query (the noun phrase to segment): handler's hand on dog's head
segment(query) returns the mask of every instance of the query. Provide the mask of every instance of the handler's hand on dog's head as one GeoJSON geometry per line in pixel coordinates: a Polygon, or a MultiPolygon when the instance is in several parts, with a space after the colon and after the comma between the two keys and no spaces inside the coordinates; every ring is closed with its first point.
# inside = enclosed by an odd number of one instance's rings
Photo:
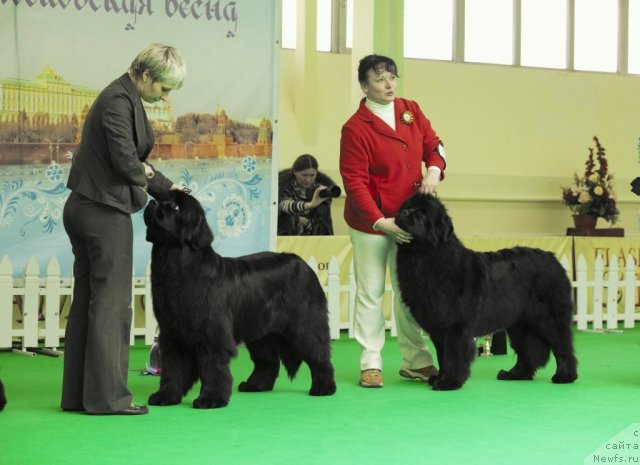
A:
{"type": "Polygon", "coordinates": [[[395,218],[385,218],[380,220],[376,224],[376,229],[383,232],[387,235],[391,237],[395,242],[400,243],[408,243],[413,239],[412,235],[395,224],[395,218]]]}
{"type": "Polygon", "coordinates": [[[430,194],[435,195],[440,179],[440,171],[435,169],[427,172],[427,174],[423,178],[418,188],[418,191],[423,194],[430,194]]]}
{"type": "Polygon", "coordinates": [[[179,185],[174,183],[170,188],[171,192],[172,191],[176,190],[181,191],[187,194],[189,194],[191,193],[191,189],[190,189],[185,186],[179,185]]]}

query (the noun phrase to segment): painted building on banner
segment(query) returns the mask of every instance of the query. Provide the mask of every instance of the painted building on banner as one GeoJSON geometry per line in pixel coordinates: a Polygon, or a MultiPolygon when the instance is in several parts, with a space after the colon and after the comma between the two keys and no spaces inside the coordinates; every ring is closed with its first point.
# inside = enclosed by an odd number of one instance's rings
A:
{"type": "MultiPolygon", "coordinates": [[[[43,71],[32,80],[28,80],[13,78],[0,79],[0,123],[7,123],[20,124],[24,132],[46,125],[56,125],[75,120],[80,128],[91,105],[99,93],[97,90],[67,82],[48,64],[43,71]]],[[[160,101],[152,104],[144,102],[145,110],[155,129],[166,131],[173,131],[173,126],[170,102],[160,101]]]]}
{"type": "Polygon", "coordinates": [[[51,66],[47,65],[43,71],[32,80],[10,78],[0,79],[0,123],[27,121],[34,125],[43,123],[56,124],[74,117],[78,118],[84,110],[90,106],[98,94],[96,90],[66,82],[51,66]]]}
{"type": "MultiPolygon", "coordinates": [[[[0,79],[0,164],[48,164],[54,161],[60,163],[69,162],[81,135],[81,130],[91,105],[100,91],[69,83],[48,64],[43,71],[32,80],[10,78],[0,79]]],[[[172,113],[170,102],[161,100],[154,103],[142,102],[148,117],[157,136],[156,155],[164,159],[206,159],[249,156],[270,157],[272,148],[272,130],[270,121],[265,117],[257,127],[246,124],[238,133],[244,134],[239,136],[235,132],[238,124],[231,119],[223,109],[218,108],[214,114],[215,127],[210,134],[196,140],[188,140],[180,134],[175,134],[175,120],[172,113]]]]}

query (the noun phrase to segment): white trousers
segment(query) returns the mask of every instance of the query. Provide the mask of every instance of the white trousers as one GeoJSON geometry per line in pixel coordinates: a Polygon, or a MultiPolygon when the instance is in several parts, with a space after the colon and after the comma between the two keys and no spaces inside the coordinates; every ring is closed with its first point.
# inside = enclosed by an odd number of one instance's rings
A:
{"type": "Polygon", "coordinates": [[[402,355],[402,368],[417,369],[433,365],[433,358],[425,343],[422,331],[403,302],[397,285],[396,260],[397,244],[389,236],[369,234],[350,228],[349,232],[352,245],[356,283],[355,318],[355,337],[362,348],[360,363],[360,370],[376,368],[382,370],[382,362],[381,351],[385,342],[385,323],[382,306],[385,288],[385,278],[388,264],[394,293],[394,310],[399,347],[402,355]]]}

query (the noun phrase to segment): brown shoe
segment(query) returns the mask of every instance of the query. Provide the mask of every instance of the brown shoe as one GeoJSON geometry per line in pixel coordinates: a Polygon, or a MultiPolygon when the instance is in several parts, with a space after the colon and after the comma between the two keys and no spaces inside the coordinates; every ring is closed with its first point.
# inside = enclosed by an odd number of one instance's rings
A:
{"type": "Polygon", "coordinates": [[[414,380],[418,379],[424,382],[428,382],[429,378],[433,376],[437,376],[438,370],[433,366],[429,366],[423,368],[417,369],[413,369],[405,368],[401,369],[399,373],[401,377],[408,379],[414,380]]]}
{"type": "Polygon", "coordinates": [[[361,387],[372,388],[383,388],[383,377],[380,369],[368,369],[362,371],[359,383],[361,387]]]}

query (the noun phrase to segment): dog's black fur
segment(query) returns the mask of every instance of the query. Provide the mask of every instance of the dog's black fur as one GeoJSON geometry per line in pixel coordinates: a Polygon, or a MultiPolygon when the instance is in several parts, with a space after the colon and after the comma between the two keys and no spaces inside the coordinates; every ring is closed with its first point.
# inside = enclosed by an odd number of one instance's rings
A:
{"type": "Polygon", "coordinates": [[[0,411],[2,411],[7,403],[6,395],[5,394],[4,387],[2,381],[0,381],[0,411]]]}
{"type": "Polygon", "coordinates": [[[232,379],[229,362],[237,353],[237,344],[244,341],[254,364],[253,373],[238,387],[241,392],[269,391],[273,389],[281,361],[292,380],[303,361],[310,367],[312,382],[309,394],[315,396],[333,395],[336,390],[333,367],[330,358],[330,339],[326,297],[314,271],[295,254],[266,252],[235,258],[220,257],[212,248],[213,235],[202,207],[196,198],[179,191],[173,191],[164,198],[150,201],[144,212],[148,241],[152,243],[151,273],[153,306],[158,323],[162,371],[159,390],[148,398],[151,405],[178,405],[197,380],[201,381],[200,395],[192,402],[195,408],[216,408],[228,405],[232,388],[232,379]]]}
{"type": "Polygon", "coordinates": [[[474,337],[483,336],[504,328],[508,334],[511,345],[517,356],[516,364],[508,371],[502,370],[497,374],[499,380],[531,380],[538,369],[546,365],[551,351],[556,358],[557,370],[551,380],[555,383],[571,383],[577,379],[577,361],[574,355],[573,338],[571,329],[573,306],[571,285],[564,269],[552,253],[534,248],[518,247],[492,252],[478,252],[465,248],[456,236],[451,219],[442,203],[432,195],[416,194],[403,204],[396,218],[396,225],[412,234],[412,242],[398,245],[397,262],[398,279],[402,297],[418,324],[428,332],[436,349],[440,372],[429,380],[434,390],[450,390],[460,388],[470,375],[470,367],[475,355],[474,337]]]}

